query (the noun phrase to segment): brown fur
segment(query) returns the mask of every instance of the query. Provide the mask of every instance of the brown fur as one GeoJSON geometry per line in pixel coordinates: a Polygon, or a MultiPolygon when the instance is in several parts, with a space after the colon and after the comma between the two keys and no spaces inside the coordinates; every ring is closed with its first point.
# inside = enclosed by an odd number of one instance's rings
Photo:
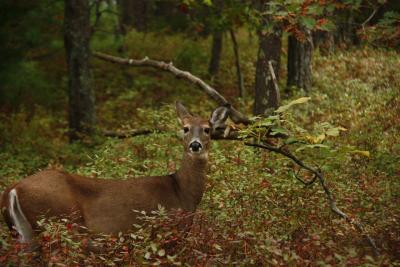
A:
{"type": "Polygon", "coordinates": [[[37,221],[42,216],[50,217],[67,215],[77,212],[80,216],[80,222],[93,232],[116,233],[130,229],[133,224],[140,223],[134,210],[150,212],[157,209],[160,204],[168,210],[175,209],[181,209],[187,211],[194,211],[201,200],[205,187],[205,175],[210,135],[204,132],[204,127],[210,127],[209,122],[189,114],[181,104],[177,103],[178,115],[186,127],[190,127],[190,131],[185,136],[183,140],[184,150],[181,168],[175,174],[162,176],[134,178],[126,180],[118,180],[90,178],[54,170],[46,170],[25,178],[18,183],[6,189],[2,197],[1,209],[7,223],[11,228],[11,222],[8,210],[8,193],[15,187],[22,211],[34,230],[37,229],[37,221]],[[190,153],[189,143],[194,134],[203,143],[203,153],[190,153]]]}

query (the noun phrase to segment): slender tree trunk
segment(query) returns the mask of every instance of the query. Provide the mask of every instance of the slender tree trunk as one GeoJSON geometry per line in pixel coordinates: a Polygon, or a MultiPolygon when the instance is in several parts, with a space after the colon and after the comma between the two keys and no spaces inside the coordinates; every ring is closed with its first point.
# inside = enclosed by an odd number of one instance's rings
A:
{"type": "Polygon", "coordinates": [[[217,75],[219,71],[220,61],[221,56],[223,39],[223,35],[222,31],[217,31],[213,33],[212,42],[212,44],[211,57],[209,65],[209,70],[208,70],[210,75],[213,76],[217,75]]]}
{"type": "Polygon", "coordinates": [[[129,30],[133,27],[140,32],[146,31],[148,24],[148,18],[150,7],[152,0],[116,0],[119,8],[120,17],[119,15],[120,25],[120,29],[121,33],[125,35],[129,30]]]}
{"type": "Polygon", "coordinates": [[[308,92],[311,88],[312,84],[312,71],[311,66],[313,47],[312,36],[310,30],[305,30],[305,40],[299,40],[294,36],[290,35],[288,39],[288,49],[287,72],[288,70],[287,79],[287,91],[290,92],[290,87],[295,86],[303,89],[308,92]]]}
{"type": "Polygon", "coordinates": [[[341,14],[337,14],[338,16],[338,21],[335,23],[338,25],[336,31],[334,35],[334,38],[336,46],[343,48],[347,48],[351,46],[358,45],[359,45],[360,41],[357,35],[357,30],[354,15],[354,11],[350,10],[346,10],[341,14]]]}
{"type": "Polygon", "coordinates": [[[238,44],[236,38],[235,34],[233,30],[234,29],[230,29],[230,34],[233,46],[234,54],[235,58],[235,62],[237,73],[238,84],[239,92],[240,97],[244,97],[245,95],[244,83],[240,65],[240,61],[238,44]]]}
{"type": "Polygon", "coordinates": [[[92,85],[92,77],[89,64],[90,50],[89,45],[91,32],[89,0],[65,0],[65,11],[64,28],[65,26],[64,40],[69,79],[68,87],[69,97],[69,118],[70,140],[75,140],[93,133],[95,125],[95,100],[92,85]]]}
{"type": "Polygon", "coordinates": [[[255,115],[266,115],[271,110],[276,109],[279,105],[279,92],[276,87],[272,78],[271,72],[269,69],[269,61],[271,61],[276,78],[279,82],[280,59],[282,42],[281,40],[282,36],[282,31],[280,27],[275,26],[272,33],[266,33],[258,32],[259,45],[256,69],[255,88],[255,98],[253,111],[255,115]]]}
{"type": "Polygon", "coordinates": [[[317,30],[312,33],[313,44],[314,50],[319,49],[320,54],[324,56],[328,55],[334,51],[334,40],[333,33],[329,31],[327,31],[317,30]]]}

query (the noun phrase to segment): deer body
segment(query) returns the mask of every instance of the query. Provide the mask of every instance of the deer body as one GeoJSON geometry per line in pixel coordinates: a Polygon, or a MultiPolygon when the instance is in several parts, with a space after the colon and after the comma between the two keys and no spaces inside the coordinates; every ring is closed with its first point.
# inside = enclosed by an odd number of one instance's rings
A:
{"type": "Polygon", "coordinates": [[[133,224],[140,224],[136,210],[149,212],[158,209],[159,204],[168,210],[175,209],[181,209],[187,211],[194,211],[199,203],[204,192],[211,124],[220,119],[226,119],[226,115],[215,111],[209,121],[192,116],[178,101],[176,105],[178,115],[184,127],[184,150],[181,167],[176,173],[170,175],[134,178],[126,180],[96,179],[53,170],[42,171],[26,178],[9,188],[3,193],[1,207],[2,212],[9,227],[16,229],[22,242],[30,242],[37,227],[37,222],[42,216],[49,217],[69,215],[74,212],[78,214],[80,222],[93,232],[113,234],[131,229],[133,224]]]}

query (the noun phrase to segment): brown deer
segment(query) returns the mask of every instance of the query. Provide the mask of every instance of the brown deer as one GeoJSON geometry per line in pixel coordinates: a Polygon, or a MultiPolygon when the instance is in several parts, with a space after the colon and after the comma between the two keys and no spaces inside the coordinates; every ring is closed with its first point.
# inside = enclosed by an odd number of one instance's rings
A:
{"type": "Polygon", "coordinates": [[[133,224],[141,223],[134,210],[150,212],[158,209],[159,204],[168,210],[179,209],[186,211],[194,211],[202,198],[205,187],[205,175],[213,125],[222,125],[227,118],[229,109],[225,107],[219,107],[212,114],[209,121],[190,114],[181,103],[176,102],[176,109],[178,117],[183,127],[183,157],[181,167],[176,173],[163,176],[144,177],[121,180],[100,179],[85,177],[54,170],[45,170],[23,179],[5,190],[2,197],[1,210],[6,222],[11,230],[16,229],[21,242],[31,242],[38,227],[37,220],[43,216],[47,217],[64,216],[73,213],[78,213],[80,217],[80,223],[87,227],[91,232],[113,234],[131,229],[133,224]]]}

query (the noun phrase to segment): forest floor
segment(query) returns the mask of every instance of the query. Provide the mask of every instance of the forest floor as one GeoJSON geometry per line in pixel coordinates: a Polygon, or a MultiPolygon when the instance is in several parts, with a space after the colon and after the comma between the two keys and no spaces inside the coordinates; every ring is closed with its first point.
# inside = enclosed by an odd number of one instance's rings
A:
{"type": "MultiPolygon", "coordinates": [[[[98,265],[159,263],[201,265],[270,265],[353,266],[400,265],[400,56],[396,52],[367,48],[348,51],[338,51],[326,56],[315,54],[313,66],[314,83],[309,102],[294,109],[294,116],[299,126],[310,128],[325,122],[345,128],[335,140],[337,146],[350,145],[364,152],[331,157],[323,163],[322,169],[340,207],[353,218],[362,222],[380,250],[380,256],[375,257],[364,238],[350,225],[330,211],[325,195],[318,183],[306,188],[291,175],[292,163],[283,157],[249,147],[238,141],[214,141],[212,145],[206,191],[195,218],[195,225],[187,236],[167,227],[159,232],[155,240],[150,240],[148,229],[141,229],[137,235],[99,238],[100,242],[111,242],[102,253],[87,255],[82,250],[82,240],[78,240],[66,221],[48,222],[45,226],[43,256],[50,262],[69,265],[94,263],[98,265]],[[177,245],[173,248],[165,244],[165,240],[173,240],[177,245]]],[[[8,185],[41,169],[56,168],[80,174],[101,177],[125,178],[169,173],[179,166],[181,155],[181,145],[176,133],[179,129],[173,105],[178,99],[194,113],[207,117],[216,105],[198,89],[185,81],[175,79],[169,74],[143,68],[126,68],[93,59],[99,128],[107,130],[149,128],[164,129],[148,135],[122,139],[100,137],[88,142],[69,144],[66,136],[67,120],[65,95],[60,96],[59,105],[50,108],[37,105],[32,113],[29,107],[11,114],[1,114],[0,191],[8,185]]],[[[181,36],[163,37],[153,35],[139,36],[133,33],[126,38],[125,54],[133,58],[148,57],[165,60],[173,60],[178,67],[188,70],[211,83],[241,111],[251,115],[252,93],[255,67],[256,41],[251,42],[243,35],[240,40],[242,64],[248,96],[239,100],[231,48],[226,44],[219,79],[207,80],[208,43],[203,40],[188,40],[181,36]]],[[[0,242],[1,246],[0,263],[28,264],[32,258],[10,239],[5,223],[1,223],[0,242]]],[[[98,39],[93,44],[93,49],[111,53],[113,49],[105,44],[106,40],[98,39]]],[[[63,63],[49,65],[49,61],[41,64],[55,75],[62,73],[63,63]]],[[[303,92],[294,92],[290,98],[283,97],[284,103],[303,96],[303,92]]],[[[318,161],[318,154],[306,156],[305,161],[311,163],[318,161]]],[[[62,60],[62,53],[51,60],[62,60]]]]}

